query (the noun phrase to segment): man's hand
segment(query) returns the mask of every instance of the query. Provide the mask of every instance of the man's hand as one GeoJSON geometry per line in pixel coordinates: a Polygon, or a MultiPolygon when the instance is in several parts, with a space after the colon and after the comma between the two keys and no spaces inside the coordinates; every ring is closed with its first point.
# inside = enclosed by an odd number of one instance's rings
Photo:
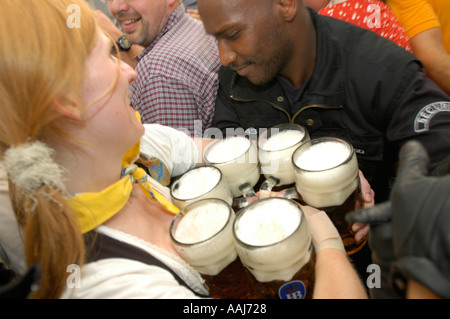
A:
{"type": "MultiPolygon", "coordinates": [[[[360,206],[355,207],[355,210],[362,208],[369,208],[375,206],[375,192],[372,190],[370,185],[360,169],[359,173],[361,188],[362,207],[360,206]]],[[[356,222],[352,224],[352,229],[355,233],[355,242],[359,242],[365,239],[369,232],[370,227],[367,223],[356,222]]]]}
{"type": "Polygon", "coordinates": [[[345,254],[346,252],[341,237],[333,223],[325,212],[309,206],[305,206],[299,205],[301,208],[308,222],[309,227],[313,241],[316,253],[323,249],[328,248],[332,248],[337,249],[341,251],[345,254]]]}

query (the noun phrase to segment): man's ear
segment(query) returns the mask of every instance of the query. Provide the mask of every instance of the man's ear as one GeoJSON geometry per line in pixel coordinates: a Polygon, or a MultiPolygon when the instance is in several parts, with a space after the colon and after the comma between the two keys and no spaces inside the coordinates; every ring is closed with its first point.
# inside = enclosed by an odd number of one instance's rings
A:
{"type": "Polygon", "coordinates": [[[83,117],[82,112],[79,106],[74,101],[70,99],[65,97],[62,97],[55,100],[52,105],[53,109],[59,114],[64,117],[75,120],[79,121],[83,120],[83,117]]]}
{"type": "Polygon", "coordinates": [[[298,8],[298,1],[300,0],[277,0],[276,3],[278,9],[280,14],[283,18],[284,20],[289,22],[293,20],[296,17],[298,8]]]}

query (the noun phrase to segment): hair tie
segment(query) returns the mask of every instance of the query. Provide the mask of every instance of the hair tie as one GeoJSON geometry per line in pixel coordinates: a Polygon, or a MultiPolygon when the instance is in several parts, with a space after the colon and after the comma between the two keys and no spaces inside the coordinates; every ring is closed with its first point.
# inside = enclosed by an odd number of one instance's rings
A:
{"type": "Polygon", "coordinates": [[[10,180],[14,184],[19,188],[25,191],[32,192],[36,192],[41,186],[46,185],[53,189],[66,193],[63,181],[64,170],[53,160],[54,150],[42,142],[38,141],[34,141],[19,145],[10,147],[5,151],[4,156],[3,164],[10,180]]]}

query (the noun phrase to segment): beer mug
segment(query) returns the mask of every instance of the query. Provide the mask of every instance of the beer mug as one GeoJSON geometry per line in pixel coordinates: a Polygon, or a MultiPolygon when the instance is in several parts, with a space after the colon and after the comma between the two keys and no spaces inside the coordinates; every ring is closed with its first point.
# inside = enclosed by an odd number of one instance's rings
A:
{"type": "Polygon", "coordinates": [[[216,140],[206,147],[204,154],[205,163],[209,166],[214,166],[221,170],[230,186],[232,195],[236,198],[241,196],[248,197],[256,196],[253,188],[260,178],[260,171],[256,146],[247,138],[243,136],[232,136],[220,140],[216,140]]]}
{"type": "Polygon", "coordinates": [[[288,199],[274,197],[260,200],[249,205],[238,212],[233,227],[234,238],[238,255],[246,269],[255,291],[259,298],[302,299],[311,298],[315,279],[315,255],[311,236],[306,219],[298,204],[288,199]]]}
{"type": "Polygon", "coordinates": [[[367,238],[359,243],[354,240],[354,233],[351,229],[351,226],[345,220],[345,215],[349,212],[354,210],[356,205],[362,205],[362,201],[360,184],[358,163],[355,152],[351,144],[344,139],[332,137],[324,137],[310,140],[297,148],[292,157],[295,174],[295,186],[299,195],[298,198],[302,204],[312,206],[326,212],[338,230],[342,239],[348,255],[354,254],[362,248],[366,242],[367,238]]]}
{"type": "Polygon", "coordinates": [[[218,198],[224,200],[231,206],[233,202],[233,199],[230,188],[221,171],[215,167],[202,166],[191,169],[182,175],[182,176],[173,183],[170,189],[170,193],[173,203],[180,209],[195,201],[206,198],[218,198]]]}
{"type": "Polygon", "coordinates": [[[203,199],[189,204],[175,216],[170,226],[170,235],[174,246],[179,255],[183,259],[200,273],[205,280],[205,283],[209,290],[211,297],[227,299],[242,299],[251,298],[251,286],[242,264],[237,254],[233,239],[232,226],[235,219],[235,214],[229,204],[220,199],[203,199]]]}
{"type": "Polygon", "coordinates": [[[259,199],[270,197],[270,193],[273,187],[289,185],[294,183],[294,170],[291,158],[293,153],[298,146],[305,142],[310,140],[309,133],[303,126],[296,124],[289,123],[275,126],[269,129],[259,136],[258,143],[259,154],[258,155],[261,169],[261,173],[265,176],[266,180],[261,184],[259,195],[259,199]]]}

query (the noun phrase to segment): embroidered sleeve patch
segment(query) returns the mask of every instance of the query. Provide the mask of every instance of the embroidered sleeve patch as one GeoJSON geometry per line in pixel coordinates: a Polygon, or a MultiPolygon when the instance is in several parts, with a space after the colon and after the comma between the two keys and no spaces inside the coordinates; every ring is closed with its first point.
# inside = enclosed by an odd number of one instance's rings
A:
{"type": "Polygon", "coordinates": [[[422,108],[418,113],[415,119],[414,126],[414,132],[419,133],[424,132],[429,130],[430,123],[432,118],[437,114],[441,112],[450,112],[450,102],[442,101],[444,102],[436,102],[428,105],[422,108]]]}

